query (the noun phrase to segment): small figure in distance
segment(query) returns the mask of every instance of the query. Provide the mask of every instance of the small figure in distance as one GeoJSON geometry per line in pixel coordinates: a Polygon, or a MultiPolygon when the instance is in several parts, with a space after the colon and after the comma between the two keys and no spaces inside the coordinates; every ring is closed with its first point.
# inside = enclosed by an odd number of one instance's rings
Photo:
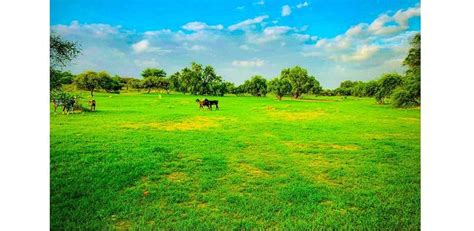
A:
{"type": "Polygon", "coordinates": [[[95,111],[96,109],[96,101],[94,100],[89,100],[88,103],[90,105],[90,109],[91,111],[95,111]]]}
{"type": "Polygon", "coordinates": [[[204,101],[207,106],[208,104],[208,108],[212,111],[212,105],[215,105],[216,106],[216,110],[219,110],[218,101],[219,100],[211,100],[205,99],[204,101]]]}

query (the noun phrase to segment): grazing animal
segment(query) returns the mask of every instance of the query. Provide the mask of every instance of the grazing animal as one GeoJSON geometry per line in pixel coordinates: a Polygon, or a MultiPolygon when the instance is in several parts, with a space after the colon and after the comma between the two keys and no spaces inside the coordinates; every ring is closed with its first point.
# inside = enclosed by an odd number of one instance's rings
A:
{"type": "Polygon", "coordinates": [[[211,100],[205,99],[204,101],[208,106],[209,109],[212,110],[212,105],[215,105],[216,106],[216,110],[219,110],[218,101],[219,100],[211,100]]]}
{"type": "Polygon", "coordinates": [[[67,114],[69,114],[69,110],[70,111],[74,112],[74,105],[76,102],[76,100],[74,99],[68,99],[63,101],[63,108],[62,112],[66,111],[67,114]]]}
{"type": "Polygon", "coordinates": [[[205,102],[206,101],[202,101],[198,99],[196,99],[196,101],[199,105],[200,110],[201,109],[204,109],[204,106],[208,107],[207,103],[206,105],[205,102]]]}
{"type": "Polygon", "coordinates": [[[90,104],[90,109],[91,111],[95,111],[96,109],[96,101],[95,100],[92,100],[88,101],[89,106],[90,104]]]}

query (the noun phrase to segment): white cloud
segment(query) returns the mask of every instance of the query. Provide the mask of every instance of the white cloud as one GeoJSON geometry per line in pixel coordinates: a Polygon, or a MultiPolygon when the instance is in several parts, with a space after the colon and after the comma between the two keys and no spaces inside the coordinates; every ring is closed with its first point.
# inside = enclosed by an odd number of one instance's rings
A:
{"type": "Polygon", "coordinates": [[[245,8],[245,6],[239,6],[235,9],[240,10],[244,10],[245,8]]]}
{"type": "Polygon", "coordinates": [[[232,63],[233,66],[240,67],[260,67],[264,65],[265,63],[265,61],[260,59],[257,59],[253,60],[234,60],[232,63]]]}
{"type": "Polygon", "coordinates": [[[250,43],[261,44],[277,40],[281,38],[282,38],[282,36],[290,31],[294,30],[294,28],[286,26],[273,26],[265,28],[261,34],[253,34],[249,33],[247,36],[247,41],[250,43]]]}
{"type": "Polygon", "coordinates": [[[420,16],[420,6],[409,8],[405,10],[399,10],[392,16],[385,14],[381,15],[372,22],[368,27],[368,32],[375,35],[387,35],[397,33],[402,31],[408,29],[408,20],[413,17],[420,16]],[[393,25],[385,25],[392,22],[397,24],[393,25]]]}
{"type": "Polygon", "coordinates": [[[220,24],[216,25],[207,25],[207,24],[203,22],[193,21],[195,22],[190,22],[182,26],[183,29],[191,31],[211,30],[221,30],[223,29],[223,25],[220,24]]]}
{"type": "Polygon", "coordinates": [[[291,9],[289,5],[284,5],[282,8],[281,14],[283,17],[288,16],[291,14],[291,9]]]}
{"type": "Polygon", "coordinates": [[[260,0],[260,1],[254,3],[254,5],[264,5],[265,4],[264,0],[260,0]]]}
{"type": "Polygon", "coordinates": [[[155,52],[158,53],[167,53],[171,51],[169,50],[164,50],[159,47],[152,47],[150,46],[150,42],[146,39],[145,39],[131,45],[135,53],[155,52]]]}
{"type": "Polygon", "coordinates": [[[133,50],[137,53],[141,53],[146,51],[149,47],[149,41],[147,40],[142,40],[132,45],[133,50]]]}
{"type": "Polygon", "coordinates": [[[358,47],[356,51],[353,53],[349,55],[342,55],[339,57],[335,57],[337,61],[338,60],[345,62],[357,61],[358,62],[367,60],[375,55],[379,50],[379,46],[373,45],[364,45],[359,47],[358,47]]]}
{"type": "Polygon", "coordinates": [[[203,51],[208,49],[205,46],[201,45],[196,45],[198,44],[191,45],[187,43],[184,43],[183,46],[185,49],[192,51],[203,51]]]}
{"type": "Polygon", "coordinates": [[[251,19],[248,19],[243,21],[236,24],[231,25],[227,28],[231,31],[237,30],[239,29],[243,29],[251,25],[257,24],[262,22],[264,19],[268,18],[268,15],[262,15],[264,16],[259,16],[255,18],[251,19]]]}
{"type": "Polygon", "coordinates": [[[309,6],[308,2],[306,1],[304,2],[296,5],[296,6],[298,9],[309,6]]]}
{"type": "Polygon", "coordinates": [[[296,34],[292,34],[297,40],[302,41],[306,41],[311,39],[311,36],[307,34],[302,34],[294,33],[296,34]]]}

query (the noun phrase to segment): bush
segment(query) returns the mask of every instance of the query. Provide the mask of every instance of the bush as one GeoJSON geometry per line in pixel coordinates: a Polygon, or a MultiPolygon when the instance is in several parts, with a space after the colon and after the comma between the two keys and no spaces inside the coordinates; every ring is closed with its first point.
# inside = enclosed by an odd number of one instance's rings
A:
{"type": "Polygon", "coordinates": [[[415,97],[407,90],[403,88],[397,88],[392,94],[391,98],[392,104],[396,107],[408,107],[417,106],[418,104],[415,97]]]}

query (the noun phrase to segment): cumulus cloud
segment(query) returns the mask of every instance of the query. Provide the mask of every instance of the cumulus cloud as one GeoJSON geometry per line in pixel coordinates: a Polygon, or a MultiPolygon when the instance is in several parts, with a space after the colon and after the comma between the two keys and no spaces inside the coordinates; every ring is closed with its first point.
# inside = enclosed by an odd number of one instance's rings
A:
{"type": "Polygon", "coordinates": [[[305,2],[297,4],[296,6],[298,9],[309,6],[308,2],[306,0],[305,2]]]}
{"type": "Polygon", "coordinates": [[[358,47],[356,51],[354,53],[347,55],[342,55],[339,57],[333,57],[337,60],[340,60],[344,62],[357,61],[364,61],[372,57],[375,53],[379,51],[379,47],[375,45],[363,45],[359,47],[358,47]]]}
{"type": "Polygon", "coordinates": [[[248,34],[247,37],[247,41],[251,43],[261,44],[277,40],[281,38],[285,34],[292,30],[294,30],[294,28],[286,26],[272,26],[264,29],[262,33],[254,34],[248,34]]]}
{"type": "Polygon", "coordinates": [[[268,18],[268,15],[262,15],[264,16],[259,16],[255,18],[252,19],[248,19],[243,21],[229,26],[228,29],[231,31],[240,30],[238,29],[243,29],[251,25],[257,24],[262,22],[264,19],[268,18]]]}
{"type": "Polygon", "coordinates": [[[182,26],[183,29],[191,31],[210,30],[221,30],[223,29],[223,25],[220,24],[216,25],[207,25],[207,24],[202,22],[194,21],[195,22],[190,22],[182,26]]]}
{"type": "Polygon", "coordinates": [[[171,51],[169,50],[164,50],[159,47],[154,47],[150,46],[150,42],[147,40],[145,39],[133,44],[132,43],[132,48],[136,54],[137,53],[153,52],[160,53],[167,53],[171,51]]]}
{"type": "Polygon", "coordinates": [[[283,17],[288,16],[291,14],[291,9],[289,5],[284,5],[282,8],[281,14],[283,17]]]}
{"type": "Polygon", "coordinates": [[[232,63],[233,66],[240,67],[260,67],[264,65],[265,63],[265,61],[260,59],[257,59],[253,60],[234,60],[232,63]]]}
{"type": "MultiPolygon", "coordinates": [[[[365,80],[387,71],[402,70],[401,62],[408,51],[410,38],[419,31],[410,31],[409,20],[419,15],[419,6],[380,15],[367,23],[362,22],[347,28],[345,32],[333,37],[321,38],[307,30],[307,26],[302,25],[286,26],[278,22],[271,23],[267,14],[237,22],[224,30],[224,26],[195,21],[187,23],[180,28],[171,30],[166,28],[141,32],[126,29],[116,25],[100,24],[82,24],[76,21],[66,25],[52,25],[51,28],[66,39],[78,42],[84,50],[71,66],[70,70],[75,74],[86,70],[106,70],[113,74],[139,77],[139,73],[146,67],[160,67],[171,73],[180,70],[194,60],[204,64],[211,64],[223,78],[239,84],[252,75],[260,74],[266,77],[277,76],[281,69],[293,65],[301,65],[317,76],[321,83],[326,87],[337,86],[340,81],[351,78],[365,80]],[[173,55],[162,55],[171,51],[173,55]]],[[[292,5],[294,11],[298,8],[292,5]]]]}
{"type": "MultiPolygon", "coordinates": [[[[360,23],[350,27],[345,33],[336,36],[332,38],[324,38],[318,39],[314,46],[313,50],[309,49],[301,54],[304,56],[325,56],[330,59],[335,61],[350,62],[361,62],[366,61],[375,56],[381,50],[388,47],[399,47],[403,44],[407,44],[409,39],[415,32],[405,32],[409,28],[408,20],[419,15],[419,6],[399,10],[392,15],[384,14],[380,15],[370,23],[360,23]]],[[[394,51],[386,48],[385,53],[393,53],[394,51]]]]}

